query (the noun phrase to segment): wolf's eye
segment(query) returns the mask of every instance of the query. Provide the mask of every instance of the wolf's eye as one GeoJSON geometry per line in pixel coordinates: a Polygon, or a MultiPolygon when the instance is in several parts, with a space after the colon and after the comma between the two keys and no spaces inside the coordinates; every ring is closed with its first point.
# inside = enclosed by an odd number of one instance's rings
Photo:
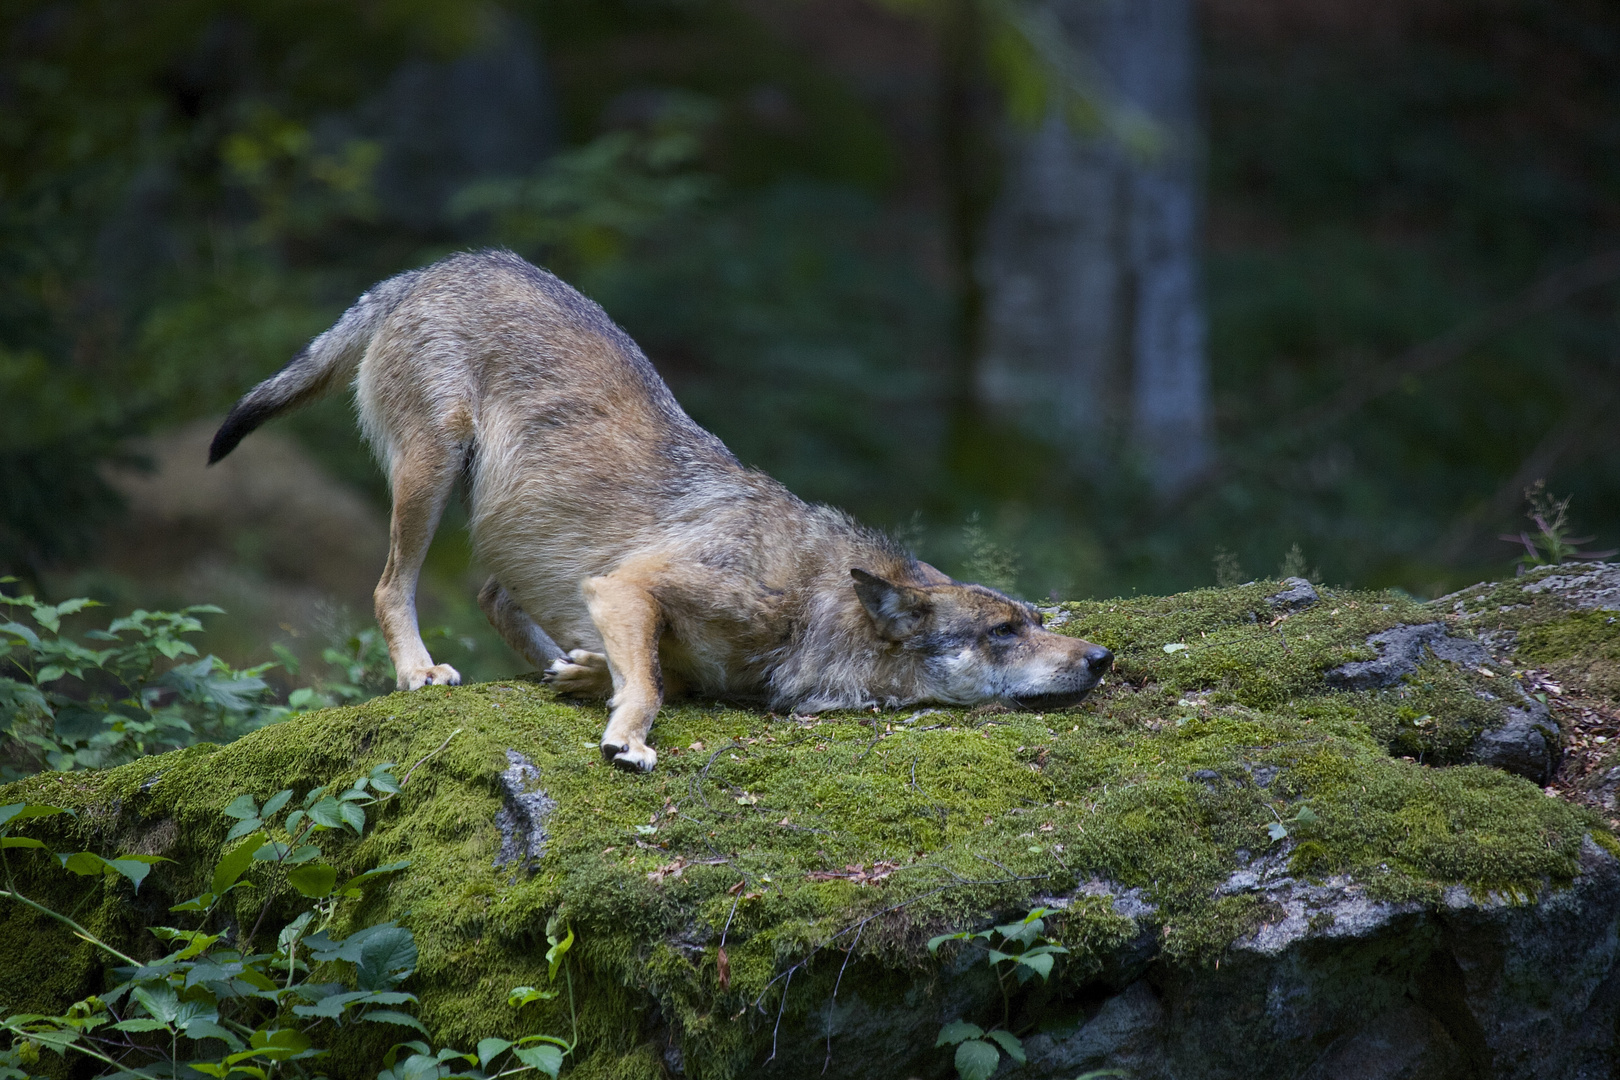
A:
{"type": "Polygon", "coordinates": [[[1017,627],[1011,622],[998,625],[992,628],[989,633],[992,638],[1001,639],[1009,639],[1017,636],[1017,627]]]}

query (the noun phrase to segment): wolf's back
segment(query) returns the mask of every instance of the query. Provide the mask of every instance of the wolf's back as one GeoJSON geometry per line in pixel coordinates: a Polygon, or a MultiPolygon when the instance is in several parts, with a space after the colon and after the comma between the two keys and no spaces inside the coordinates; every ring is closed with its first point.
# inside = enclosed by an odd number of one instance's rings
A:
{"type": "Polygon", "coordinates": [[[212,441],[208,464],[214,464],[232,451],[245,436],[276,415],[315,401],[350,381],[376,331],[413,288],[422,271],[409,271],[377,284],[357,300],[334,325],[311,342],[274,375],[254,387],[235,404],[212,441]]]}

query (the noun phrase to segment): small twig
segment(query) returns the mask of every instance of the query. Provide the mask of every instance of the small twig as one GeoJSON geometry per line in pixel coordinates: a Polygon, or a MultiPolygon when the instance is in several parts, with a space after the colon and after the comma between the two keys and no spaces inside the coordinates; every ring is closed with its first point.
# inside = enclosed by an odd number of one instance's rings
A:
{"type": "Polygon", "coordinates": [[[779,1012],[773,1032],[772,1054],[765,1060],[767,1064],[775,1058],[777,1053],[777,1042],[781,1020],[785,1010],[786,999],[791,983],[793,969],[789,969],[786,982],[784,986],[779,1012]]]}
{"type": "Polygon", "coordinates": [[[405,787],[418,767],[444,750],[455,736],[462,732],[465,728],[457,728],[435,749],[420,759],[409,769],[400,783],[401,790],[405,787]]]}
{"type": "MultiPolygon", "coordinates": [[[[719,943],[719,948],[724,948],[725,943],[728,932],[738,906],[742,897],[742,888],[734,899],[732,907],[722,931],[719,943]]],[[[744,879],[744,888],[746,888],[746,875],[743,875],[744,879]]]]}
{"type": "Polygon", "coordinates": [[[831,1058],[831,1046],[833,1034],[834,1009],[837,995],[843,975],[851,958],[858,947],[865,923],[862,923],[856,934],[855,940],[846,951],[828,1006],[828,1018],[827,1047],[822,1074],[825,1075],[830,1064],[831,1058]]]}

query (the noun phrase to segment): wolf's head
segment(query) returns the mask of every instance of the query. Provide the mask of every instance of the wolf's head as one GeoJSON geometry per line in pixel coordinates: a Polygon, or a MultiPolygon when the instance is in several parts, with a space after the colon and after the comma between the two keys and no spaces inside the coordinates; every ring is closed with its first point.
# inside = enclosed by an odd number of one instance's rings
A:
{"type": "Polygon", "coordinates": [[[906,661],[892,670],[905,685],[894,688],[896,697],[954,704],[974,704],[995,701],[1029,710],[1056,710],[1079,703],[1110,668],[1114,655],[1104,647],[1044,630],[1039,613],[1031,606],[983,586],[956,582],[922,563],[927,575],[923,584],[895,583],[859,568],[850,570],[856,593],[878,636],[896,647],[906,661]]]}

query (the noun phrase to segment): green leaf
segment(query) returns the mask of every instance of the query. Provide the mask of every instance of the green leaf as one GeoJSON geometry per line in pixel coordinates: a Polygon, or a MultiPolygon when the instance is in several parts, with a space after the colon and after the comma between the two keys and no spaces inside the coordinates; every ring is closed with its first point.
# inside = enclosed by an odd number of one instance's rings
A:
{"type": "Polygon", "coordinates": [[[931,954],[937,955],[937,951],[940,945],[947,941],[965,939],[966,934],[962,933],[949,934],[941,935],[931,938],[926,947],[931,954]]]}
{"type": "Polygon", "coordinates": [[[375,1009],[364,1013],[361,1019],[368,1021],[387,1023],[410,1027],[427,1036],[427,1030],[418,1019],[407,1014],[396,1010],[382,1009],[375,1009]]]}
{"type": "Polygon", "coordinates": [[[133,987],[132,995],[151,1017],[166,1024],[174,1022],[179,1016],[181,1004],[175,991],[166,985],[148,985],[133,987]]]}
{"type": "Polygon", "coordinates": [[[263,821],[256,817],[238,821],[228,832],[225,839],[227,843],[240,837],[259,830],[263,827],[263,821]]]}
{"type": "Polygon", "coordinates": [[[956,1069],[961,1080],[989,1080],[999,1064],[1000,1055],[995,1046],[988,1042],[972,1039],[961,1043],[957,1048],[954,1060],[956,1069]]]}
{"type": "Polygon", "coordinates": [[[565,955],[571,947],[574,941],[574,934],[569,926],[565,938],[559,941],[552,939],[552,946],[547,952],[545,957],[549,965],[548,976],[550,980],[555,981],[556,975],[565,955]]]}
{"type": "Polygon", "coordinates": [[[1032,969],[1042,977],[1043,981],[1049,978],[1054,964],[1054,957],[1049,954],[1039,954],[1039,955],[1019,957],[1019,962],[1032,969]]]}
{"type": "Polygon", "coordinates": [[[206,892],[198,896],[173,906],[169,910],[173,912],[206,911],[217,900],[217,896],[211,892],[206,892]]]}
{"type": "Polygon", "coordinates": [[[407,928],[394,926],[379,931],[375,930],[366,936],[362,944],[356,972],[357,985],[362,988],[380,990],[398,981],[415,968],[418,961],[418,950],[412,934],[407,928]]]}
{"type": "Polygon", "coordinates": [[[41,841],[36,839],[23,837],[5,837],[0,839],[0,849],[21,848],[43,848],[47,846],[41,841]]]}
{"type": "Polygon", "coordinates": [[[168,1025],[162,1021],[150,1018],[134,1018],[110,1025],[112,1030],[136,1032],[144,1032],[162,1029],[166,1029],[168,1025]]]}
{"type": "Polygon", "coordinates": [[[287,816],[284,827],[290,836],[297,834],[300,824],[306,816],[304,810],[296,810],[287,816]]]}
{"type": "Polygon", "coordinates": [[[340,802],[339,807],[339,814],[342,820],[352,828],[357,836],[363,834],[366,820],[364,809],[360,806],[353,802],[340,802]]]}
{"type": "Polygon", "coordinates": [[[41,804],[18,803],[0,807],[0,828],[15,820],[19,821],[65,813],[76,816],[74,811],[59,807],[41,804]]]}
{"type": "Polygon", "coordinates": [[[517,1047],[512,1050],[512,1055],[524,1064],[536,1069],[548,1076],[554,1078],[558,1076],[564,1057],[562,1050],[557,1047],[549,1045],[538,1045],[529,1047],[517,1047]]]}
{"type": "Polygon", "coordinates": [[[987,1038],[995,1041],[1007,1055],[1020,1065],[1025,1064],[1027,1059],[1020,1039],[1008,1031],[999,1029],[989,1031],[986,1035],[987,1038]]]}
{"type": "Polygon", "coordinates": [[[300,866],[288,872],[287,882],[303,895],[310,898],[319,899],[330,895],[335,884],[337,873],[335,867],[322,863],[315,863],[310,865],[300,866]]]}
{"type": "Polygon", "coordinates": [[[292,789],[285,789],[270,797],[265,803],[262,809],[257,816],[267,818],[280,811],[290,800],[293,794],[292,789]]]}
{"type": "Polygon", "coordinates": [[[509,994],[508,1003],[510,1007],[519,1008],[534,1001],[555,999],[558,995],[556,991],[542,990],[528,986],[520,986],[513,989],[509,994]]]}
{"type": "Polygon", "coordinates": [[[170,861],[158,856],[122,856],[109,860],[103,860],[107,867],[130,880],[136,892],[149,873],[152,865],[158,861],[170,861]]]}
{"type": "Polygon", "coordinates": [[[347,880],[337,891],[342,894],[348,894],[352,889],[357,893],[360,887],[367,885],[381,877],[403,870],[411,865],[410,860],[401,860],[374,868],[356,875],[347,880]]]}
{"type": "Polygon", "coordinates": [[[1267,825],[1267,830],[1273,842],[1281,841],[1289,835],[1288,829],[1280,822],[1272,822],[1267,825]]]}
{"type": "Polygon", "coordinates": [[[81,876],[100,876],[108,872],[105,860],[98,856],[88,852],[69,853],[58,853],[57,857],[64,869],[81,876]]]}
{"type": "Polygon", "coordinates": [[[942,1028],[936,1041],[936,1047],[957,1044],[966,1039],[979,1038],[984,1035],[983,1029],[978,1026],[968,1022],[958,1020],[947,1024],[942,1028]]]}
{"type": "Polygon", "coordinates": [[[480,1067],[486,1069],[491,1060],[508,1049],[513,1045],[511,1041],[493,1037],[489,1037],[479,1041],[476,1049],[480,1067]]]}
{"type": "Polygon", "coordinates": [[[1303,826],[1308,826],[1314,824],[1319,820],[1319,816],[1307,805],[1300,808],[1294,819],[1299,824],[1303,826]]]}
{"type": "Polygon", "coordinates": [[[261,816],[256,800],[250,795],[244,794],[235,798],[221,811],[227,816],[240,819],[256,818],[261,816]]]}
{"type": "Polygon", "coordinates": [[[233,1052],[239,1052],[244,1049],[244,1044],[233,1032],[206,1018],[199,1018],[186,1025],[183,1033],[192,1040],[219,1039],[233,1052]]]}
{"type": "Polygon", "coordinates": [[[213,874],[210,891],[217,895],[222,895],[234,886],[252,863],[254,854],[269,838],[262,832],[255,832],[248,836],[220,860],[213,874]]]}
{"type": "Polygon", "coordinates": [[[54,681],[61,678],[67,673],[65,668],[59,665],[48,665],[39,669],[35,677],[36,683],[42,684],[54,681]]]}
{"type": "Polygon", "coordinates": [[[341,805],[337,799],[328,796],[320,799],[309,809],[308,814],[318,825],[334,829],[340,828],[345,824],[341,812],[341,805]]]}
{"type": "Polygon", "coordinates": [[[377,790],[392,795],[396,795],[400,793],[399,783],[392,773],[395,764],[390,762],[376,767],[369,773],[369,778],[373,787],[377,790]]]}

